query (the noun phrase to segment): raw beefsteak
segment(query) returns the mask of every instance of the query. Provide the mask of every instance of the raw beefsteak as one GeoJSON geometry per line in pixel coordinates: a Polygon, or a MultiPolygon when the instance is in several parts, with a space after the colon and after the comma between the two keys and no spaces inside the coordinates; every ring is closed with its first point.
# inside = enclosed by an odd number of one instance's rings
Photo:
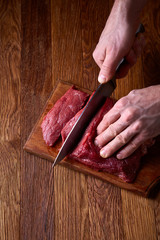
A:
{"type": "MultiPolygon", "coordinates": [[[[136,174],[139,168],[140,164],[140,160],[141,158],[144,154],[141,148],[140,148],[133,154],[129,157],[123,160],[118,160],[115,155],[111,157],[105,159],[101,157],[99,153],[100,149],[99,147],[95,146],[94,141],[94,140],[96,136],[96,129],[106,112],[107,112],[113,107],[114,103],[113,99],[109,98],[108,97],[105,103],[93,119],[87,128],[81,140],[77,146],[74,150],[69,156],[69,157],[78,161],[97,170],[105,171],[109,173],[114,174],[120,177],[123,181],[128,182],[132,182],[136,176],[136,174]]],[[[67,124],[66,124],[61,133],[62,137],[63,142],[64,141],[71,129],[83,110],[82,108],[67,124]]]]}
{"type": "Polygon", "coordinates": [[[77,91],[73,85],[58,101],[57,101],[53,107],[44,118],[42,123],[41,125],[43,136],[44,139],[47,145],[51,146],[56,142],[60,135],[61,131],[67,122],[83,107],[87,100],[89,96],[88,94],[78,90],[77,91]]]}

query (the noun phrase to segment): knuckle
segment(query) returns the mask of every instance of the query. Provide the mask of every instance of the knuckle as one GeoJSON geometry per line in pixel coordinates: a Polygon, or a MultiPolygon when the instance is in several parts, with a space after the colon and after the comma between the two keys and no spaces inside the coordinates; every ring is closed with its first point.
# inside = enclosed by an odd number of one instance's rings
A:
{"type": "Polygon", "coordinates": [[[108,130],[113,137],[114,137],[118,134],[117,133],[112,123],[108,128],[108,130]]]}
{"type": "Polygon", "coordinates": [[[119,143],[120,142],[124,144],[126,144],[127,141],[125,137],[121,134],[120,134],[116,136],[116,141],[117,139],[119,143]]]}
{"type": "Polygon", "coordinates": [[[128,101],[127,97],[122,97],[120,100],[119,99],[115,105],[116,106],[122,108],[126,106],[128,102],[128,101]]]}
{"type": "Polygon", "coordinates": [[[135,124],[134,123],[133,131],[138,132],[143,128],[143,122],[141,120],[137,120],[135,124]]]}
{"type": "Polygon", "coordinates": [[[100,136],[98,140],[99,140],[100,145],[103,145],[101,144],[106,142],[106,135],[104,131],[100,136]]]}
{"type": "Polygon", "coordinates": [[[102,52],[97,49],[97,46],[96,48],[92,54],[93,57],[95,61],[100,61],[100,60],[102,57],[102,52]]]}
{"type": "Polygon", "coordinates": [[[113,67],[108,65],[107,63],[103,63],[102,68],[101,70],[105,72],[112,72],[110,73],[114,72],[114,71],[113,67]]]}
{"type": "Polygon", "coordinates": [[[102,120],[102,122],[101,120],[102,124],[106,126],[106,128],[109,124],[109,120],[108,115],[105,115],[102,120]]]}
{"type": "Polygon", "coordinates": [[[129,121],[133,120],[134,116],[135,118],[136,111],[133,107],[129,107],[129,109],[128,107],[124,113],[124,120],[127,122],[131,122],[129,121]]]}
{"type": "Polygon", "coordinates": [[[95,49],[92,55],[95,61],[97,58],[97,53],[96,49],[95,49]]]}
{"type": "Polygon", "coordinates": [[[104,58],[103,53],[97,50],[97,47],[92,54],[94,60],[101,69],[102,64],[104,60],[104,58]]]}
{"type": "Polygon", "coordinates": [[[102,121],[103,119],[103,121],[107,121],[108,115],[109,114],[105,114],[103,117],[102,121]]]}
{"type": "Polygon", "coordinates": [[[138,144],[136,142],[132,141],[130,143],[132,149],[135,150],[138,148],[138,144]]]}
{"type": "Polygon", "coordinates": [[[134,97],[136,95],[137,91],[137,89],[133,89],[133,90],[129,92],[128,96],[130,96],[134,97]]]}

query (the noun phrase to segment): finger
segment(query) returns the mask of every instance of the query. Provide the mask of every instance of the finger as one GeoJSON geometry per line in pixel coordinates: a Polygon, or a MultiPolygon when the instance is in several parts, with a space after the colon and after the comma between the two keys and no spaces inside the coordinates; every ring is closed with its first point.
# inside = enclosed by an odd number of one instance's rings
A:
{"type": "Polygon", "coordinates": [[[98,60],[96,61],[95,61],[99,68],[101,69],[103,62],[104,61],[98,60]]]}
{"type": "Polygon", "coordinates": [[[129,142],[122,150],[118,152],[117,157],[119,159],[123,159],[128,157],[140,147],[144,141],[141,136],[140,134],[138,135],[129,142]]]}
{"type": "Polygon", "coordinates": [[[115,137],[120,133],[127,127],[129,126],[129,122],[126,122],[122,120],[122,117],[120,118],[114,123],[110,125],[109,126],[108,128],[99,135],[96,137],[95,141],[95,145],[102,147],[115,137]]]}
{"type": "Polygon", "coordinates": [[[131,49],[128,54],[127,54],[125,58],[128,63],[130,66],[130,67],[134,65],[136,63],[137,59],[137,57],[132,47],[131,49]]]}
{"type": "MultiPolygon", "coordinates": [[[[110,156],[122,147],[127,143],[134,137],[140,133],[143,129],[144,127],[141,121],[136,121],[133,123],[118,135],[110,142],[104,147],[101,149],[100,154],[102,157],[106,158],[110,156]]],[[[121,159],[121,155],[120,153],[120,158],[117,154],[117,158],[121,159]]],[[[122,157],[123,159],[123,154],[122,157]]],[[[134,146],[133,147],[134,149],[134,146]]]]}
{"type": "Polygon", "coordinates": [[[135,133],[136,132],[133,132],[131,127],[126,128],[123,132],[122,132],[118,135],[111,141],[105,146],[101,149],[100,153],[101,157],[106,158],[110,157],[112,155],[118,150],[131,140],[134,137],[135,133]]]}
{"type": "Polygon", "coordinates": [[[131,67],[129,63],[126,63],[122,65],[116,74],[116,78],[119,79],[119,78],[123,78],[127,75],[129,70],[131,67]]]}
{"type": "Polygon", "coordinates": [[[132,51],[128,53],[128,58],[125,60],[129,61],[127,62],[121,66],[117,73],[116,72],[116,77],[118,78],[122,78],[126,76],[129,70],[136,62],[136,60],[140,55],[145,45],[145,39],[143,35],[140,35],[140,37],[136,37],[135,40],[133,44],[132,51]]]}
{"type": "Polygon", "coordinates": [[[103,64],[104,60],[100,59],[102,58],[97,58],[96,60],[94,59],[96,63],[99,67],[101,70],[101,68],[103,64]]]}
{"type": "Polygon", "coordinates": [[[116,69],[118,65],[118,64],[123,57],[123,56],[120,55],[120,53],[118,54],[114,51],[113,51],[109,53],[107,53],[103,63],[98,77],[98,81],[101,83],[104,83],[108,81],[114,76],[116,69]],[[117,56],[115,55],[117,54],[117,56]]]}
{"type": "Polygon", "coordinates": [[[98,59],[97,64],[99,66],[100,70],[102,66],[104,61],[103,60],[99,60],[98,59]]]}
{"type": "Polygon", "coordinates": [[[100,123],[97,128],[97,133],[98,135],[102,133],[107,127],[119,119],[120,115],[120,114],[114,107],[106,114],[105,115],[100,123]]]}
{"type": "Polygon", "coordinates": [[[137,57],[133,49],[131,49],[128,54],[127,54],[125,58],[126,60],[126,62],[121,65],[121,66],[116,73],[116,77],[118,78],[122,78],[126,76],[130,68],[136,63],[137,59],[137,57]]]}
{"type": "Polygon", "coordinates": [[[100,68],[102,67],[104,60],[106,56],[106,52],[104,50],[103,52],[98,50],[98,47],[96,47],[96,48],[93,53],[94,54],[92,54],[95,61],[100,68]]]}
{"type": "MultiPolygon", "coordinates": [[[[123,109],[127,107],[129,100],[128,102],[128,97],[124,97],[120,99],[115,103],[115,104],[111,110],[105,114],[102,120],[97,127],[97,133],[98,135],[102,133],[109,125],[114,123],[115,122],[121,117],[121,113],[123,109]]],[[[132,112],[127,109],[127,111],[124,115],[128,116],[128,113],[132,112]]],[[[124,119],[124,121],[129,121],[126,119],[124,119]]]]}
{"type": "Polygon", "coordinates": [[[135,39],[132,47],[128,54],[127,54],[125,58],[126,58],[127,62],[131,65],[129,66],[133,66],[136,63],[137,59],[141,53],[142,50],[145,44],[145,40],[143,35],[140,35],[140,37],[136,37],[135,39]]]}
{"type": "Polygon", "coordinates": [[[135,40],[133,45],[133,49],[137,57],[139,57],[143,48],[144,48],[145,44],[145,39],[143,35],[140,35],[140,37],[135,38],[135,40]]]}

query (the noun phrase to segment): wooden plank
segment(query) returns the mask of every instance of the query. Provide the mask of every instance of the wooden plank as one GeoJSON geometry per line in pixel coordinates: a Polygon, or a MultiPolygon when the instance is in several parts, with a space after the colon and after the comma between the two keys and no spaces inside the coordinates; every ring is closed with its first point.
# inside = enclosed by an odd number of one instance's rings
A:
{"type": "MultiPolygon", "coordinates": [[[[21,104],[22,108],[21,119],[21,141],[22,147],[31,129],[35,123],[52,88],[51,63],[51,21],[50,2],[49,0],[41,1],[22,0],[22,47],[21,70],[21,83],[22,89],[21,104]]],[[[51,239],[54,234],[54,175],[52,170],[51,172],[51,165],[47,161],[45,162],[38,158],[25,153],[21,147],[21,212],[20,235],[20,239],[51,239]]]]}
{"type": "Polygon", "coordinates": [[[20,154],[20,80],[20,62],[21,50],[20,27],[21,22],[20,1],[16,0],[17,1],[0,1],[0,72],[0,239],[6,240],[15,239],[19,239],[19,235],[20,227],[19,229],[20,215],[20,160],[19,162],[20,154]]]}
{"type": "Polygon", "coordinates": [[[115,187],[110,184],[100,180],[93,177],[88,177],[87,181],[88,191],[89,216],[90,224],[89,229],[90,239],[115,239],[124,239],[123,230],[122,212],[122,208],[120,190],[118,187],[115,187]]]}
{"type": "Polygon", "coordinates": [[[83,174],[74,172],[69,169],[59,166],[54,170],[55,184],[54,183],[55,196],[55,239],[90,239],[89,231],[88,202],[87,187],[86,182],[86,178],[83,174]]]}
{"type": "Polygon", "coordinates": [[[134,194],[132,193],[128,193],[122,190],[122,196],[123,216],[123,223],[124,229],[125,239],[139,239],[137,240],[143,239],[150,240],[157,240],[156,233],[155,219],[154,212],[151,205],[150,207],[150,199],[145,199],[139,196],[132,195],[134,194]]]}
{"type": "Polygon", "coordinates": [[[154,194],[152,199],[153,199],[150,205],[151,205],[152,208],[154,212],[154,219],[156,230],[157,239],[159,239],[160,237],[160,184],[157,188],[157,190],[156,194],[154,194]]]}
{"type": "Polygon", "coordinates": [[[82,60],[81,37],[81,30],[80,13],[81,15],[80,9],[79,0],[73,1],[67,0],[65,1],[61,0],[55,1],[51,0],[51,18],[52,26],[51,24],[52,44],[52,80],[54,83],[59,80],[64,80],[68,82],[75,83],[79,85],[83,82],[82,69],[82,60]]]}

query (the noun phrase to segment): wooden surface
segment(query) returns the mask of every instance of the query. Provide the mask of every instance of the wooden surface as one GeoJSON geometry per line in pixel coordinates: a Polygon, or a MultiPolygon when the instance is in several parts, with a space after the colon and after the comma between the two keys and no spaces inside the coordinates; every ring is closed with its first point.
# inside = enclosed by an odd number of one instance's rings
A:
{"type": "MultiPolygon", "coordinates": [[[[79,171],[86,174],[91,175],[100,179],[111,183],[122,188],[136,192],[142,195],[147,197],[152,189],[159,183],[160,179],[160,151],[159,147],[160,143],[159,139],[157,137],[154,147],[150,149],[148,154],[143,158],[143,163],[137,177],[133,183],[126,183],[118,177],[113,175],[106,172],[99,172],[92,169],[83,164],[71,159],[67,156],[63,161],[59,163],[63,166],[69,167],[71,169],[79,171]]],[[[25,144],[24,149],[28,152],[32,153],[40,157],[48,160],[53,163],[58,153],[61,146],[61,137],[57,143],[52,147],[47,146],[43,139],[41,125],[45,116],[51,109],[57,101],[59,99],[67,92],[67,90],[71,88],[72,84],[70,84],[60,81],[55,87],[51,95],[47,101],[46,105],[40,117],[33,128],[31,133],[25,144]]],[[[89,93],[88,90],[80,88],[76,85],[77,89],[78,89],[89,93]]]]}
{"type": "MultiPolygon", "coordinates": [[[[93,90],[98,85],[97,78],[99,70],[92,58],[92,53],[110,11],[113,1],[97,0],[86,1],[82,0],[43,0],[39,1],[23,0],[8,1],[0,0],[0,112],[0,239],[4,240],[53,239],[59,240],[82,239],[88,240],[103,239],[141,240],[160,239],[160,194],[159,186],[149,199],[144,198],[100,180],[69,169],[59,165],[52,171],[50,162],[41,159],[25,152],[23,146],[41,113],[47,99],[59,79],[93,90]]],[[[144,9],[142,20],[146,29],[146,46],[143,54],[125,79],[118,81],[115,97],[120,98],[134,88],[139,88],[159,83],[160,73],[160,31],[159,16],[160,0],[150,0],[144,9]]]]}

